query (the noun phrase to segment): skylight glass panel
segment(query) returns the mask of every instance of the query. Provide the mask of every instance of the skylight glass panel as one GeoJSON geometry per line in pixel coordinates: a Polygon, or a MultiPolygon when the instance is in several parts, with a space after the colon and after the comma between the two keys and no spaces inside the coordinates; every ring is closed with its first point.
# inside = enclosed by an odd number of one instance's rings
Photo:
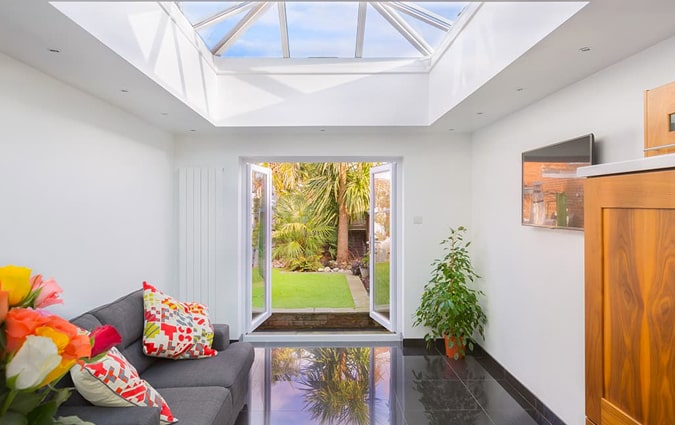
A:
{"type": "Polygon", "coordinates": [[[447,34],[447,32],[424,22],[411,16],[401,13],[400,16],[429,44],[434,48],[438,47],[447,34]]]}
{"type": "Polygon", "coordinates": [[[214,55],[231,58],[242,57],[263,58],[417,58],[430,56],[441,45],[458,16],[469,3],[465,2],[364,2],[365,20],[359,21],[359,2],[353,1],[243,1],[201,2],[178,2],[183,12],[206,45],[214,55]]]}
{"type": "Polygon", "coordinates": [[[286,2],[290,51],[291,57],[297,58],[320,57],[332,57],[345,58],[354,57],[356,38],[356,32],[358,12],[358,3],[352,2],[286,2]]]}
{"type": "Polygon", "coordinates": [[[222,54],[223,57],[247,57],[260,58],[271,57],[282,58],[282,49],[280,39],[280,25],[277,6],[276,4],[269,8],[235,41],[233,45],[222,54]]]}
{"type": "Polygon", "coordinates": [[[376,10],[370,5],[368,5],[366,19],[363,58],[411,58],[420,57],[423,55],[414,47],[376,10]]]}
{"type": "Polygon", "coordinates": [[[236,15],[220,21],[217,25],[211,25],[201,29],[198,33],[210,51],[217,45],[217,43],[223,39],[241,19],[243,15],[236,15]]]}

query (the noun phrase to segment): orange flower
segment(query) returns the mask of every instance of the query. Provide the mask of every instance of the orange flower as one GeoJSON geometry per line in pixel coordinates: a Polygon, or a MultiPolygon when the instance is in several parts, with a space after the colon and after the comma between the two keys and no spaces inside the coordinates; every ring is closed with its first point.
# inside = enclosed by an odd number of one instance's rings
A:
{"type": "Polygon", "coordinates": [[[43,311],[26,308],[14,308],[7,313],[6,321],[7,351],[13,353],[19,350],[28,336],[38,336],[48,338],[53,341],[60,359],[59,364],[46,375],[39,386],[43,386],[60,378],[75,364],[78,359],[88,359],[91,355],[91,339],[76,326],[58,316],[49,314],[43,311]]]}
{"type": "Polygon", "coordinates": [[[75,360],[81,358],[88,358],[91,353],[91,343],[88,336],[81,333],[79,328],[62,318],[42,311],[24,308],[16,308],[9,311],[6,318],[7,352],[14,352],[20,348],[27,335],[38,335],[38,333],[48,333],[52,336],[57,334],[63,337],[54,343],[59,347],[59,353],[67,360],[75,360]]]}
{"type": "Polygon", "coordinates": [[[20,347],[27,335],[34,335],[35,329],[45,324],[47,319],[44,313],[32,309],[22,308],[15,308],[9,310],[6,316],[6,348],[8,352],[16,352],[20,347]]]}
{"type": "Polygon", "coordinates": [[[49,315],[44,325],[67,336],[68,338],[68,344],[58,351],[60,354],[69,360],[75,360],[81,358],[88,358],[91,353],[91,343],[89,337],[85,334],[81,332],[80,328],[60,317],[55,315],[49,315]]]}

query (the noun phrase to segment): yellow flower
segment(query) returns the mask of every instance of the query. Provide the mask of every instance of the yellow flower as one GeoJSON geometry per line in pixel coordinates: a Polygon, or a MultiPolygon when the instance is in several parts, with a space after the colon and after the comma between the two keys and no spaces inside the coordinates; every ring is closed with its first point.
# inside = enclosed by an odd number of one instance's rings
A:
{"type": "Polygon", "coordinates": [[[65,348],[69,344],[70,340],[69,336],[50,327],[38,327],[35,331],[35,335],[40,336],[47,337],[51,339],[54,343],[57,348],[58,353],[62,354],[65,348]]]}
{"type": "Polygon", "coordinates": [[[10,265],[0,267],[0,290],[4,291],[9,293],[8,301],[10,306],[18,305],[31,291],[30,277],[31,269],[25,267],[21,267],[10,265]]]}
{"type": "MultiPolygon", "coordinates": [[[[52,328],[44,326],[36,328],[35,335],[51,339],[54,344],[57,348],[57,353],[61,356],[70,342],[70,339],[68,335],[52,328]]],[[[50,383],[56,380],[62,376],[76,363],[76,359],[69,359],[62,357],[60,362],[43,380],[39,386],[41,387],[50,383]]]]}

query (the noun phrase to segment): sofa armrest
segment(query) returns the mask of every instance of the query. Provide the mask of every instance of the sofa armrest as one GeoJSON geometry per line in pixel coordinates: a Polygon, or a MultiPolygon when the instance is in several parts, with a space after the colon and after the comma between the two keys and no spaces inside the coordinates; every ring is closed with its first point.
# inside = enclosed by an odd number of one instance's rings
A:
{"type": "Polygon", "coordinates": [[[140,407],[136,406],[126,407],[108,407],[86,406],[62,406],[57,412],[57,416],[61,416],[65,417],[72,416],[76,416],[81,419],[99,425],[121,425],[125,424],[132,425],[160,425],[160,410],[156,407],[140,407]]]}
{"type": "Polygon", "coordinates": [[[224,351],[228,347],[230,342],[229,337],[229,325],[225,324],[214,324],[214,337],[213,344],[212,348],[218,351],[224,351]]]}

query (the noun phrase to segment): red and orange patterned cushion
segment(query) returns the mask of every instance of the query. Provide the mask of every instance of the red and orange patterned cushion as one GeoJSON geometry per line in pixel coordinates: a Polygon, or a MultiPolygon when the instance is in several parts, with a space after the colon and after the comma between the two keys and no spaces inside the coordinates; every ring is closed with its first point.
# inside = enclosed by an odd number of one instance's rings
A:
{"type": "Polygon", "coordinates": [[[170,424],[178,421],[174,416],[163,398],[153,387],[140,377],[136,370],[114,346],[105,356],[95,363],[86,363],[82,366],[76,365],[71,369],[70,373],[76,388],[83,397],[96,406],[112,407],[147,406],[160,408],[160,419],[163,424],[170,424]]]}
{"type": "Polygon", "coordinates": [[[176,359],[191,359],[217,356],[217,351],[211,348],[214,335],[213,327],[209,319],[206,306],[198,303],[181,302],[165,294],[146,282],[143,283],[144,313],[145,323],[143,337],[144,353],[149,356],[176,359]]]}

